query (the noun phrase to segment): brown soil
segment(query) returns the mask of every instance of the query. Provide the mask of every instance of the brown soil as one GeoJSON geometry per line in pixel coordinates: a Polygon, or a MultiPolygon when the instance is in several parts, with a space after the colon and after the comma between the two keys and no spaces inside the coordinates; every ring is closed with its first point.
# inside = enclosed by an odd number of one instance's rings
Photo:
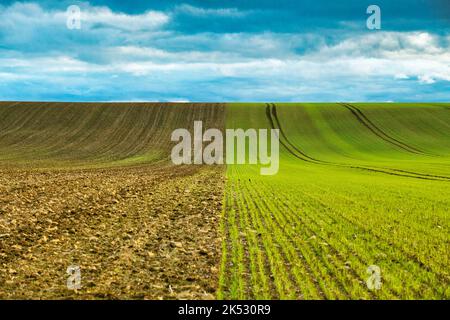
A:
{"type": "Polygon", "coordinates": [[[0,299],[7,299],[181,299],[211,299],[215,296],[220,258],[220,237],[218,229],[222,203],[223,181],[223,168],[219,167],[150,165],[141,167],[75,170],[12,170],[0,169],[0,299]],[[69,265],[78,265],[81,269],[81,290],[69,290],[66,285],[67,277],[66,270],[69,265]]]}

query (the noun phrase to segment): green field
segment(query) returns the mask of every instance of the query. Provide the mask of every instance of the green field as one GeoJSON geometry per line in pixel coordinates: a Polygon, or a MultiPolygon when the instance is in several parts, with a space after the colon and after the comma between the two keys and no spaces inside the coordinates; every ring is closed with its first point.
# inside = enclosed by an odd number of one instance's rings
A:
{"type": "Polygon", "coordinates": [[[0,106],[0,267],[0,297],[17,298],[194,298],[210,297],[216,292],[217,299],[450,299],[450,108],[449,104],[247,103],[238,104],[26,103],[2,102],[0,106]],[[194,120],[202,120],[204,128],[280,129],[280,167],[277,175],[261,176],[258,165],[229,165],[213,170],[207,165],[174,167],[170,160],[171,132],[177,128],[192,129],[194,120]],[[75,260],[88,270],[92,286],[76,296],[65,288],[65,268],[75,260]],[[370,265],[379,266],[381,273],[381,290],[370,290],[366,284],[370,265]],[[72,225],[73,221],[83,221],[76,229],[72,225]]]}
{"type": "Polygon", "coordinates": [[[281,129],[280,172],[274,176],[260,176],[256,166],[227,165],[226,200],[221,229],[226,236],[223,242],[222,270],[218,298],[293,299],[380,299],[450,298],[450,232],[450,114],[448,106],[417,104],[280,104],[274,105],[234,104],[227,107],[227,128],[277,128],[281,129]],[[368,290],[366,280],[369,276],[367,269],[372,264],[381,268],[382,290],[368,290]]]}

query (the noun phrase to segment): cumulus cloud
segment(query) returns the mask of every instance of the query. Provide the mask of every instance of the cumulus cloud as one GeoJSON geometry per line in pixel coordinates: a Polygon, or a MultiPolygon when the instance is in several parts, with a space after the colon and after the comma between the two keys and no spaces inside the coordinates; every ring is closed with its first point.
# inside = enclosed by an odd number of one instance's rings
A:
{"type": "MultiPolygon", "coordinates": [[[[154,11],[147,11],[142,14],[132,15],[121,13],[115,13],[106,7],[89,7],[83,9],[81,17],[82,23],[86,23],[89,28],[98,25],[109,26],[129,31],[146,30],[153,30],[156,28],[160,28],[169,22],[169,16],[165,13],[154,11]]],[[[64,17],[66,17],[67,13],[63,13],[64,17]]],[[[62,13],[59,13],[60,16],[62,13]]]]}
{"type": "Polygon", "coordinates": [[[231,17],[235,18],[240,17],[238,18],[245,17],[250,12],[246,11],[243,11],[236,8],[221,8],[217,9],[207,8],[196,7],[191,5],[185,4],[176,6],[175,12],[179,14],[180,13],[186,14],[203,17],[219,16],[220,17],[231,17]]]}
{"type": "Polygon", "coordinates": [[[141,31],[142,32],[162,29],[170,20],[169,15],[165,13],[156,11],[147,11],[141,14],[136,14],[132,15],[119,12],[114,12],[107,7],[96,6],[92,6],[87,3],[80,5],[80,14],[81,30],[68,30],[67,25],[67,21],[70,17],[70,13],[66,10],[45,10],[36,3],[28,3],[16,2],[11,5],[6,7],[0,7],[0,39],[4,45],[11,45],[23,43],[28,43],[33,46],[29,41],[39,41],[40,37],[56,38],[63,37],[70,39],[75,37],[79,40],[97,36],[100,32],[103,37],[109,35],[97,29],[116,29],[131,32],[141,31]]]}
{"type": "Polygon", "coordinates": [[[16,3],[0,9],[0,99],[19,99],[26,94],[31,99],[67,97],[73,100],[171,100],[189,101],[284,100],[377,100],[426,99],[429,90],[418,96],[422,88],[436,88],[441,94],[429,95],[434,99],[450,98],[450,93],[441,90],[440,83],[450,83],[450,36],[426,31],[400,32],[355,32],[322,34],[318,33],[276,33],[272,32],[248,33],[217,33],[207,32],[187,34],[168,28],[179,11],[194,16],[212,17],[217,16],[237,17],[244,12],[231,9],[206,9],[186,5],[175,7],[173,12],[149,11],[139,14],[128,14],[113,11],[109,8],[86,5],[82,10],[82,30],[66,29],[66,11],[47,10],[35,3],[16,3]]]}

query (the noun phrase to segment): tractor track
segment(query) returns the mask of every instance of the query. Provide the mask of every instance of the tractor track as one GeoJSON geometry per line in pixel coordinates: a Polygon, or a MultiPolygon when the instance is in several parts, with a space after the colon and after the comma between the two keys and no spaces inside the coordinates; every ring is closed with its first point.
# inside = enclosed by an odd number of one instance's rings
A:
{"type": "Polygon", "coordinates": [[[330,162],[316,159],[308,155],[293,144],[288,138],[281,126],[276,110],[276,105],[272,103],[268,103],[266,106],[266,115],[270,124],[273,129],[279,129],[280,135],[280,144],[284,146],[289,153],[303,161],[316,164],[327,165],[363,170],[391,175],[413,178],[425,180],[444,181],[450,181],[450,177],[419,173],[415,172],[398,169],[384,168],[375,168],[363,166],[359,166],[330,162]],[[285,140],[284,142],[281,138],[285,140]]]}
{"type": "Polygon", "coordinates": [[[276,113],[276,108],[274,104],[267,104],[266,107],[266,115],[270,124],[273,130],[278,128],[281,135],[285,141],[280,138],[280,143],[293,155],[298,158],[304,161],[309,162],[323,164],[324,162],[313,158],[309,156],[299,149],[289,141],[281,126],[276,113]],[[293,150],[299,153],[300,155],[296,154],[293,150]],[[276,126],[274,122],[274,118],[277,124],[276,126]],[[272,117],[273,114],[273,119],[272,117]],[[272,105],[272,109],[271,106],[272,105]]]}
{"type": "Polygon", "coordinates": [[[400,148],[408,152],[416,154],[430,155],[418,149],[400,141],[392,137],[385,132],[377,126],[369,119],[365,116],[363,112],[357,107],[347,103],[339,103],[346,108],[355,116],[357,120],[374,134],[383,140],[400,148]]]}

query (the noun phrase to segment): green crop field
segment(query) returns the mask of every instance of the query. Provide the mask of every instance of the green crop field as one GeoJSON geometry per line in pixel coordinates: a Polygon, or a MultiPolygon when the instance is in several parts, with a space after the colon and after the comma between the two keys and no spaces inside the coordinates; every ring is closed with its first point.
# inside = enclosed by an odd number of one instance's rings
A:
{"type": "Polygon", "coordinates": [[[182,299],[188,298],[249,299],[450,299],[450,105],[446,104],[260,103],[233,104],[33,103],[2,102],[0,111],[0,298],[115,298],[182,299]],[[260,175],[260,165],[243,164],[174,166],[170,160],[171,132],[177,128],[192,129],[195,120],[202,120],[204,128],[279,129],[280,147],[279,173],[271,176],[260,175]],[[75,294],[65,287],[67,265],[81,265],[85,287],[75,294]],[[366,282],[370,276],[369,266],[379,266],[382,288],[369,289],[366,282]]]}
{"type": "Polygon", "coordinates": [[[224,209],[221,229],[225,236],[222,246],[222,265],[218,294],[219,298],[244,299],[377,299],[450,298],[450,217],[450,114],[448,105],[402,104],[253,104],[232,104],[226,110],[226,128],[280,128],[280,172],[274,176],[260,176],[256,167],[249,165],[228,165],[224,209]],[[367,290],[366,281],[369,276],[366,269],[371,265],[378,265],[381,271],[382,290],[367,290]]]}

